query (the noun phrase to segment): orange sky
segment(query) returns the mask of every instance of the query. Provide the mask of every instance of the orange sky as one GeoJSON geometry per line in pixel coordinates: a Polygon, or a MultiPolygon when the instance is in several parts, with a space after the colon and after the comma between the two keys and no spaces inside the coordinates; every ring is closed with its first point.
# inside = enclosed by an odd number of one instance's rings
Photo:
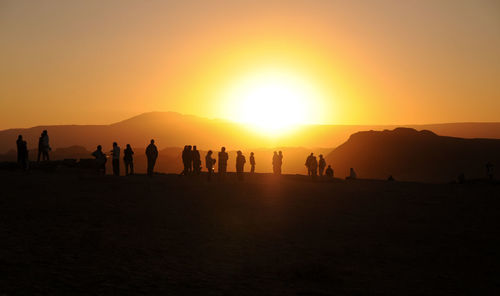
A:
{"type": "Polygon", "coordinates": [[[310,123],[355,124],[389,124],[479,121],[500,121],[500,3],[494,0],[468,1],[254,1],[7,1],[0,1],[0,129],[47,124],[95,124],[112,123],[143,112],[167,110],[213,118],[238,119],[239,115],[225,95],[231,87],[250,76],[270,68],[287,75],[291,73],[319,93],[318,98],[311,102],[311,109],[306,121],[310,123]]]}

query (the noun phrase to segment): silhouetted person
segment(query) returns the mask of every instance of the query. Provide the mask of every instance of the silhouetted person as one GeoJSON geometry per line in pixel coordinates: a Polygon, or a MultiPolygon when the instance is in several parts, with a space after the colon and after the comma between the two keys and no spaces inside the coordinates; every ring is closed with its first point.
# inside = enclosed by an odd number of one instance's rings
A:
{"type": "Polygon", "coordinates": [[[154,168],[158,155],[158,151],[156,146],[154,145],[155,141],[152,139],[150,142],[150,143],[146,149],[147,163],[147,175],[151,177],[152,175],[153,177],[154,168]]]}
{"type": "Polygon", "coordinates": [[[325,175],[329,178],[333,178],[334,174],[334,172],[332,168],[331,169],[331,165],[328,165],[327,170],[326,168],[325,175]]]}
{"type": "Polygon", "coordinates": [[[311,165],[311,164],[314,157],[312,152],[306,159],[305,165],[308,171],[308,176],[312,176],[311,165]]]}
{"type": "Polygon", "coordinates": [[[255,161],[254,152],[252,152],[251,151],[249,160],[250,162],[251,168],[250,173],[254,173],[255,171],[255,167],[256,163],[255,161]]]}
{"type": "Polygon", "coordinates": [[[205,157],[205,161],[208,174],[208,181],[210,181],[213,173],[214,171],[214,166],[216,162],[216,161],[212,156],[213,153],[212,150],[209,150],[206,155],[205,157]]]}
{"type": "Polygon", "coordinates": [[[347,178],[346,176],[346,179],[354,180],[357,179],[357,175],[353,168],[350,168],[350,174],[347,178]]]}
{"type": "Polygon", "coordinates": [[[227,167],[228,153],[224,151],[226,150],[225,147],[222,147],[220,152],[218,154],[218,173],[220,178],[224,178],[226,174],[227,167]]]}
{"type": "Polygon", "coordinates": [[[493,174],[493,169],[494,167],[492,163],[490,162],[489,161],[486,165],[486,174],[489,180],[493,180],[494,172],[493,174]]]}
{"type": "Polygon", "coordinates": [[[246,162],[246,160],[244,156],[241,151],[237,151],[236,164],[236,169],[237,177],[239,181],[243,181],[244,177],[244,165],[246,162]]]}
{"type": "Polygon", "coordinates": [[[277,152],[275,150],[273,153],[272,163],[273,169],[273,173],[276,174],[278,173],[278,167],[279,157],[277,152]]]}
{"type": "Polygon", "coordinates": [[[319,170],[319,175],[322,176],[323,176],[323,173],[326,166],[326,162],[325,159],[324,159],[322,154],[320,154],[319,157],[319,162],[318,166],[319,170]]]}
{"type": "Polygon", "coordinates": [[[193,146],[192,155],[193,170],[194,174],[199,175],[201,171],[201,158],[199,150],[197,150],[197,146],[193,146]]]}
{"type": "Polygon", "coordinates": [[[17,141],[16,139],[17,153],[17,158],[18,164],[21,169],[26,170],[28,169],[29,159],[29,152],[27,146],[27,142],[23,140],[22,136],[20,135],[19,134],[17,141]]]}
{"type": "Polygon", "coordinates": [[[22,135],[18,135],[18,137],[16,141],[17,151],[17,161],[18,165],[22,168],[23,166],[25,155],[25,153],[23,149],[23,140],[22,135]]]}
{"type": "Polygon", "coordinates": [[[115,141],[114,143],[113,141],[113,149],[110,151],[112,155],[112,161],[113,175],[115,176],[119,176],[120,174],[120,148],[115,141]]]}
{"type": "Polygon", "coordinates": [[[40,156],[42,156],[42,160],[44,161],[47,160],[48,162],[49,158],[49,152],[51,149],[49,143],[49,138],[47,130],[44,130],[41,134],[38,145],[38,153],[37,162],[41,161],[40,160],[40,156]]]}
{"type": "Polygon", "coordinates": [[[187,145],[186,145],[182,153],[182,159],[184,168],[181,174],[186,176],[190,174],[192,169],[192,162],[193,154],[192,156],[191,146],[187,145]]]}
{"type": "Polygon", "coordinates": [[[277,164],[277,174],[280,175],[281,175],[282,171],[283,157],[282,151],[279,151],[278,155],[277,164]]]}
{"type": "Polygon", "coordinates": [[[313,179],[316,179],[318,172],[318,161],[316,157],[314,155],[311,159],[310,167],[311,171],[311,175],[313,179]]]}
{"type": "Polygon", "coordinates": [[[124,152],[124,159],[123,157],[125,168],[125,174],[126,176],[129,175],[129,169],[130,171],[130,175],[133,175],[134,173],[133,155],[134,153],[129,143],[128,145],[127,143],[126,147],[123,152],[124,152]]]}
{"type": "Polygon", "coordinates": [[[97,150],[92,153],[92,157],[93,155],[95,158],[98,171],[104,175],[105,175],[106,171],[106,169],[105,165],[107,161],[106,153],[105,155],[102,151],[102,147],[103,146],[99,145],[97,146],[97,150]]]}

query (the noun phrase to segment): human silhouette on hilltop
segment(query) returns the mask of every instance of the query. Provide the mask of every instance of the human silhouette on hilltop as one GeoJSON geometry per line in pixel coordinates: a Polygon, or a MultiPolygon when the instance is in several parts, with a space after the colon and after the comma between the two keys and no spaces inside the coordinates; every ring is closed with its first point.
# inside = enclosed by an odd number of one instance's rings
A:
{"type": "Polygon", "coordinates": [[[16,141],[17,151],[17,163],[21,168],[24,161],[24,156],[25,154],[23,148],[23,139],[22,135],[18,135],[18,137],[16,141]]]}
{"type": "Polygon", "coordinates": [[[327,170],[326,168],[325,175],[329,178],[333,178],[334,174],[334,172],[331,166],[332,165],[328,165],[327,170]]]}
{"type": "Polygon", "coordinates": [[[39,136],[38,148],[38,152],[37,163],[38,161],[39,163],[41,155],[43,161],[49,161],[49,152],[51,148],[49,144],[49,138],[47,130],[43,130],[40,137],[39,136]]]}
{"type": "Polygon", "coordinates": [[[115,176],[119,176],[120,174],[120,148],[116,142],[113,142],[113,148],[110,152],[112,155],[112,161],[113,175],[115,176]]]}
{"type": "Polygon", "coordinates": [[[245,156],[243,155],[241,151],[237,151],[236,164],[236,169],[237,177],[239,181],[243,181],[244,177],[244,166],[246,162],[245,156]]]}
{"type": "Polygon", "coordinates": [[[273,168],[273,172],[275,175],[278,174],[278,167],[279,157],[277,151],[274,151],[273,153],[272,164],[273,168]]]}
{"type": "Polygon", "coordinates": [[[197,146],[193,146],[192,154],[193,172],[194,174],[199,175],[201,172],[201,158],[199,150],[197,150],[197,146]]]}
{"type": "Polygon", "coordinates": [[[127,143],[126,147],[123,152],[124,152],[124,159],[123,157],[125,168],[125,175],[129,175],[129,168],[130,170],[130,175],[133,175],[134,173],[133,155],[134,153],[129,143],[128,145],[127,143]]]}
{"type": "Polygon", "coordinates": [[[280,175],[281,175],[282,171],[283,157],[282,151],[279,151],[278,155],[277,164],[277,174],[280,175]]]}
{"type": "Polygon", "coordinates": [[[255,161],[254,152],[252,152],[250,153],[250,157],[249,159],[251,167],[250,172],[251,173],[253,174],[255,171],[255,167],[256,163],[255,161]]]}
{"type": "Polygon", "coordinates": [[[151,177],[153,176],[154,168],[158,156],[158,152],[157,148],[154,143],[155,143],[154,139],[151,139],[150,143],[146,149],[147,163],[147,175],[151,177]]]}
{"type": "Polygon", "coordinates": [[[106,167],[105,165],[107,161],[106,153],[105,155],[102,151],[102,146],[98,144],[97,149],[91,155],[95,157],[98,173],[102,173],[104,176],[106,172],[106,167]]]}
{"type": "Polygon", "coordinates": [[[226,174],[228,157],[228,154],[225,147],[222,147],[220,152],[218,154],[218,170],[219,178],[223,180],[226,174]]]}
{"type": "Polygon", "coordinates": [[[190,174],[192,169],[192,160],[193,154],[192,156],[191,146],[187,145],[186,145],[182,153],[182,160],[184,168],[181,174],[186,176],[190,174]]]}
{"type": "Polygon", "coordinates": [[[319,165],[318,163],[319,171],[319,175],[322,176],[323,176],[323,173],[326,166],[326,162],[325,159],[324,159],[322,154],[320,154],[319,157],[319,165]]]}
{"type": "Polygon", "coordinates": [[[209,150],[206,155],[205,158],[205,162],[208,174],[207,175],[208,181],[211,181],[211,178],[214,170],[214,166],[216,162],[216,161],[212,156],[213,153],[212,150],[209,150]]]}
{"type": "Polygon", "coordinates": [[[318,168],[318,161],[315,155],[311,159],[310,165],[311,175],[313,179],[315,179],[317,178],[318,168]]]}
{"type": "Polygon", "coordinates": [[[312,162],[314,157],[312,152],[306,159],[305,164],[306,167],[308,172],[308,176],[312,176],[312,162]]]}
{"type": "Polygon", "coordinates": [[[17,153],[17,161],[20,168],[24,170],[27,170],[29,165],[29,152],[27,146],[27,142],[23,140],[23,139],[22,135],[19,135],[17,141],[16,139],[17,153]]]}

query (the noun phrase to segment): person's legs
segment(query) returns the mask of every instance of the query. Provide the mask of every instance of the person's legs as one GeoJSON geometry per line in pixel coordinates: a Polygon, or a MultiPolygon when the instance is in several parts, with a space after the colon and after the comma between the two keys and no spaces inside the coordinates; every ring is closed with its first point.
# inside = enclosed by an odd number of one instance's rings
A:
{"type": "Polygon", "coordinates": [[[40,149],[38,149],[37,163],[38,162],[40,162],[40,158],[42,154],[42,150],[40,149]]]}
{"type": "Polygon", "coordinates": [[[125,176],[128,176],[129,174],[129,165],[128,161],[124,161],[125,171],[125,176]]]}
{"type": "Polygon", "coordinates": [[[130,175],[134,175],[134,166],[133,161],[131,161],[129,162],[130,170],[130,175]]]}

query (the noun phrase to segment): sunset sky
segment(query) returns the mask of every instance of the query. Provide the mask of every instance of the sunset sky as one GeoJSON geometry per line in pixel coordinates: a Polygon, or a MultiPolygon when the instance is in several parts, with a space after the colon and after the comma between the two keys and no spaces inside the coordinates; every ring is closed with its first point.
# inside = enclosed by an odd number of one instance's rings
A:
{"type": "Polygon", "coordinates": [[[279,122],[335,124],[397,124],[478,121],[500,121],[500,0],[395,1],[291,1],[230,1],[44,1],[0,0],[0,129],[48,124],[108,124],[148,111],[173,111],[205,117],[266,124],[277,111],[279,122]]]}

